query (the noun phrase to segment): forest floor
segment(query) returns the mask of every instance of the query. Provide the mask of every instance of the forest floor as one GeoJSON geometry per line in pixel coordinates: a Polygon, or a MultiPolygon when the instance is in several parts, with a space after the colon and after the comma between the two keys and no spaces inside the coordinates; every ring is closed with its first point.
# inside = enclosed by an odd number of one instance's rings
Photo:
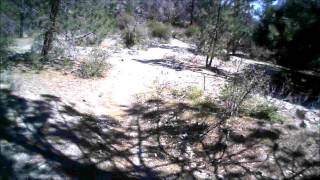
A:
{"type": "MultiPolygon", "coordinates": [[[[23,66],[16,66],[11,73],[16,88],[12,91],[2,90],[0,110],[9,116],[16,117],[17,123],[8,129],[6,133],[2,133],[0,141],[4,168],[0,169],[0,173],[6,172],[9,178],[13,174],[18,178],[63,179],[67,177],[96,178],[127,178],[150,179],[165,178],[228,179],[233,178],[260,179],[268,177],[272,179],[287,178],[300,178],[310,175],[319,175],[319,133],[320,111],[274,98],[268,97],[278,108],[280,112],[286,117],[284,121],[270,122],[246,117],[234,118],[223,123],[215,115],[216,106],[203,108],[204,104],[200,101],[191,101],[181,97],[173,96],[170,92],[175,89],[183,89],[195,87],[204,91],[205,96],[216,98],[230,76],[250,65],[273,65],[235,57],[226,62],[215,59],[213,65],[220,71],[212,71],[204,68],[204,57],[194,54],[192,46],[174,38],[169,43],[152,43],[144,49],[109,48],[117,46],[118,40],[107,39],[99,46],[111,54],[107,60],[112,66],[103,78],[81,79],[72,72],[57,70],[50,67],[38,72],[33,71],[23,66]],[[306,112],[303,120],[296,115],[297,109],[306,112]]],[[[23,43],[23,53],[29,48],[28,43],[23,43]]],[[[21,54],[17,47],[12,48],[21,54]]],[[[86,56],[85,52],[80,56],[86,56]]]]}

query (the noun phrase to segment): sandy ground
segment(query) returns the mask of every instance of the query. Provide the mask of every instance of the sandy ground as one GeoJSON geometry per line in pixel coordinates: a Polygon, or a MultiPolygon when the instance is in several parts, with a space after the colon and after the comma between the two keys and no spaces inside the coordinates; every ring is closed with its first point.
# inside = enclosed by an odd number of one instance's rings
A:
{"type": "MultiPolygon", "coordinates": [[[[171,174],[182,171],[184,167],[193,168],[176,164],[164,165],[169,162],[164,160],[155,161],[151,158],[142,157],[143,152],[156,143],[153,139],[149,139],[147,128],[138,123],[147,124],[151,121],[139,121],[139,116],[135,116],[136,111],[142,112],[151,107],[132,107],[139,96],[145,94],[149,95],[163,85],[172,88],[184,88],[190,86],[196,86],[200,89],[204,89],[205,93],[216,96],[226,81],[226,76],[203,69],[204,57],[194,55],[190,50],[190,45],[173,38],[168,44],[155,44],[144,50],[130,49],[119,49],[110,51],[110,56],[107,60],[112,66],[110,71],[106,72],[104,78],[88,79],[82,79],[71,73],[65,73],[52,70],[45,70],[38,73],[15,70],[12,75],[17,87],[13,94],[23,99],[34,108],[50,107],[50,116],[48,115],[48,127],[42,127],[41,132],[45,130],[48,136],[44,136],[51,149],[45,150],[47,144],[42,141],[37,145],[30,143],[35,147],[39,147],[35,153],[24,144],[17,146],[8,140],[1,140],[2,149],[6,149],[4,154],[13,159],[15,172],[21,174],[21,178],[60,179],[66,178],[55,168],[55,163],[67,162],[71,163],[83,161],[80,159],[88,159],[92,162],[97,162],[99,168],[107,169],[111,166],[124,169],[133,166],[139,173],[141,168],[145,174],[151,173],[145,167],[152,167],[171,174]],[[108,157],[114,155],[119,151],[123,154],[128,154],[123,157],[117,156],[107,160],[101,160],[102,153],[108,157]],[[100,120],[91,120],[84,114],[92,114],[100,120]],[[77,127],[82,118],[88,118],[81,127],[77,127]],[[76,140],[72,138],[80,136],[85,139],[76,140]],[[25,169],[26,166],[32,166],[34,170],[25,169]],[[94,149],[86,150],[92,144],[94,149]],[[67,135],[60,137],[62,131],[67,135]],[[93,125],[84,126],[92,121],[93,125]],[[53,133],[59,129],[59,135],[53,133]],[[139,140],[148,135],[144,141],[139,140]],[[55,142],[54,138],[58,138],[59,142],[55,142]],[[81,140],[89,142],[81,144],[81,140]],[[117,136],[114,141],[112,136],[117,136]],[[103,150],[99,146],[104,146],[103,150]],[[51,152],[52,148],[56,150],[51,152]],[[51,158],[57,156],[57,159],[51,158]]],[[[30,108],[22,109],[18,120],[22,129],[28,129],[21,132],[20,136],[29,138],[36,132],[37,126],[29,122],[24,122],[26,116],[30,116],[30,108]]],[[[255,63],[254,61],[236,58],[226,64],[215,60],[214,65],[229,73],[235,72],[238,67],[242,69],[245,65],[255,63]]],[[[108,48],[120,42],[106,39],[100,47],[108,51],[108,48]]],[[[210,178],[209,174],[213,172],[207,169],[195,172],[201,178],[210,178]]],[[[289,113],[300,107],[290,104],[286,104],[282,111],[289,113]]],[[[312,122],[320,122],[315,114],[319,112],[310,110],[312,122]]],[[[190,156],[190,160],[199,163],[197,158],[190,156]]],[[[165,117],[175,113],[169,110],[168,114],[164,113],[165,117]]],[[[22,51],[27,51],[29,47],[24,46],[22,51]]],[[[191,148],[191,146],[186,146],[187,150],[191,148]]],[[[157,153],[151,153],[158,157],[157,153]]],[[[278,101],[279,105],[284,104],[278,101]]],[[[316,123],[311,126],[316,127],[316,123]]],[[[15,138],[19,139],[19,135],[15,138]]]]}
{"type": "MultiPolygon", "coordinates": [[[[98,115],[113,115],[118,116],[123,113],[123,107],[130,106],[137,95],[152,92],[159,85],[166,85],[172,88],[184,88],[194,86],[203,90],[207,94],[217,96],[225,83],[227,76],[204,69],[204,65],[205,57],[193,54],[192,47],[188,44],[176,39],[172,39],[167,43],[157,43],[151,44],[147,49],[126,49],[119,46],[119,37],[105,39],[101,44],[100,48],[106,50],[110,55],[107,60],[113,67],[104,76],[104,78],[88,79],[83,79],[79,78],[73,74],[66,74],[50,70],[48,71],[41,71],[40,74],[30,73],[14,73],[15,80],[18,87],[17,93],[22,96],[33,99],[39,98],[41,94],[51,94],[59,97],[67,103],[71,104],[81,111],[98,115]]],[[[257,65],[261,64],[274,67],[275,66],[264,62],[258,62],[247,59],[233,57],[231,61],[225,62],[216,59],[211,66],[218,67],[226,73],[234,73],[251,64],[257,65]]],[[[317,117],[317,110],[310,110],[298,105],[294,105],[277,99],[270,98],[270,100],[275,102],[285,114],[291,114],[299,108],[307,112],[307,116],[315,123],[319,121],[317,117]]],[[[15,41],[17,43],[22,42],[22,47],[10,47],[24,52],[30,50],[32,39],[28,38],[15,41]]],[[[87,48],[78,47],[78,52],[82,57],[88,55],[92,47],[87,48]]]]}
{"type": "Polygon", "coordinates": [[[68,103],[74,104],[78,109],[84,112],[92,113],[97,115],[108,114],[118,111],[116,107],[129,106],[137,94],[147,93],[154,90],[155,85],[160,84],[168,84],[172,87],[181,87],[196,86],[200,89],[206,88],[206,92],[217,92],[224,83],[224,78],[215,76],[215,74],[206,70],[200,69],[203,64],[197,65],[199,66],[192,69],[180,66],[174,63],[170,64],[170,61],[178,57],[192,60],[196,59],[202,63],[203,57],[193,55],[188,49],[189,45],[178,40],[174,39],[167,44],[161,44],[162,47],[152,47],[146,50],[134,50],[124,49],[119,52],[112,53],[107,60],[112,66],[111,70],[106,73],[104,78],[92,79],[81,79],[71,74],[65,74],[53,71],[41,71],[40,74],[28,73],[15,73],[14,77],[19,87],[17,93],[25,97],[33,99],[40,97],[41,94],[50,94],[59,97],[68,103]],[[162,62],[164,58],[166,57],[168,62],[162,62]]]}

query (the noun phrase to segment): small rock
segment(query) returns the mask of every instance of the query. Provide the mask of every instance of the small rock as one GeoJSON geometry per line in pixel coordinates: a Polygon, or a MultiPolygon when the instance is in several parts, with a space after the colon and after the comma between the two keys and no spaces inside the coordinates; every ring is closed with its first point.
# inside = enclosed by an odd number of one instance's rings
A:
{"type": "Polygon", "coordinates": [[[300,123],[300,127],[305,128],[307,127],[307,123],[306,125],[305,121],[303,121],[300,123]]]}
{"type": "Polygon", "coordinates": [[[302,110],[298,109],[296,111],[296,116],[300,119],[305,119],[305,116],[306,112],[302,110]]]}

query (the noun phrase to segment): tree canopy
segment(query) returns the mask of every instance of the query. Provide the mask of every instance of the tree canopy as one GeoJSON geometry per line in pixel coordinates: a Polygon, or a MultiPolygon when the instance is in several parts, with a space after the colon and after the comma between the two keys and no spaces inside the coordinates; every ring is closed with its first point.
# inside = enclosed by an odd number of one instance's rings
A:
{"type": "Polygon", "coordinates": [[[316,0],[288,0],[279,7],[275,6],[271,6],[267,8],[255,33],[255,40],[258,44],[266,47],[275,52],[275,58],[279,64],[294,69],[316,69],[320,67],[320,48],[319,44],[320,40],[320,1],[316,0]]]}

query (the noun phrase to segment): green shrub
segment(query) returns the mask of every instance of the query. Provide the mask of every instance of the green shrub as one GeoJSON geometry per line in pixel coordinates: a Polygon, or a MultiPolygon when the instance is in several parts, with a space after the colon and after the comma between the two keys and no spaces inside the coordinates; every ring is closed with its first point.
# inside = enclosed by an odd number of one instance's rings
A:
{"type": "Polygon", "coordinates": [[[0,39],[0,57],[3,57],[7,55],[8,53],[8,46],[12,43],[12,39],[8,37],[2,36],[1,34],[0,39]]]}
{"type": "Polygon", "coordinates": [[[200,30],[198,26],[193,25],[191,26],[190,26],[186,29],[185,34],[187,37],[192,37],[198,34],[200,30]]]}
{"type": "Polygon", "coordinates": [[[135,18],[131,15],[126,13],[121,15],[117,18],[117,24],[118,28],[122,30],[128,28],[130,26],[134,25],[136,21],[135,22],[135,18]]]}
{"type": "Polygon", "coordinates": [[[269,76],[266,75],[265,71],[260,70],[250,66],[243,70],[243,73],[239,73],[237,76],[230,78],[228,83],[224,86],[220,94],[219,98],[225,109],[224,116],[226,118],[239,115],[239,111],[243,103],[252,97],[253,94],[259,93],[263,94],[268,87],[269,81],[269,76]]]}
{"type": "Polygon", "coordinates": [[[10,68],[13,63],[6,58],[7,57],[1,57],[0,55],[0,72],[4,71],[8,69],[10,69],[10,68]]]}
{"type": "Polygon", "coordinates": [[[286,117],[280,114],[279,112],[275,111],[270,113],[269,114],[269,120],[273,121],[274,122],[278,121],[282,121],[286,120],[286,117]]]}
{"type": "Polygon", "coordinates": [[[170,39],[171,35],[171,30],[170,26],[167,25],[160,22],[158,22],[152,21],[154,22],[150,22],[149,25],[150,32],[152,37],[154,37],[167,40],[170,39]]]}
{"type": "Polygon", "coordinates": [[[254,118],[266,120],[275,121],[280,121],[285,119],[285,117],[281,115],[278,111],[278,108],[273,105],[269,102],[268,101],[255,98],[251,98],[244,103],[240,110],[243,114],[254,118]]]}
{"type": "Polygon", "coordinates": [[[261,104],[257,105],[254,109],[253,107],[249,113],[250,116],[255,117],[259,119],[270,119],[272,115],[276,113],[278,109],[276,107],[266,104],[261,104]]]}
{"type": "Polygon", "coordinates": [[[24,55],[24,59],[26,63],[30,65],[31,69],[35,71],[39,71],[43,69],[45,64],[45,59],[38,53],[32,52],[30,53],[25,53],[24,55]]]}
{"type": "Polygon", "coordinates": [[[202,100],[197,103],[196,103],[195,107],[199,109],[200,111],[213,112],[217,112],[219,109],[213,98],[209,96],[207,96],[202,99],[204,100],[202,100]]]}
{"type": "Polygon", "coordinates": [[[76,39],[76,44],[79,46],[91,46],[97,43],[98,42],[99,42],[103,39],[101,38],[104,38],[104,35],[102,35],[104,33],[101,33],[103,31],[100,31],[101,35],[100,37],[100,40],[98,41],[98,35],[97,35],[93,33],[87,35],[83,37],[76,39]]]}
{"type": "Polygon", "coordinates": [[[132,28],[129,27],[124,30],[122,34],[122,38],[125,45],[129,48],[140,42],[141,42],[144,37],[144,33],[141,31],[143,31],[141,27],[140,26],[136,26],[132,28]]]}
{"type": "Polygon", "coordinates": [[[11,72],[7,70],[4,70],[0,72],[0,90],[6,89],[4,90],[10,90],[12,91],[17,89],[16,83],[14,83],[14,80],[12,78],[11,72]]]}
{"type": "Polygon", "coordinates": [[[11,64],[12,63],[8,60],[9,54],[10,54],[8,50],[8,46],[12,43],[12,39],[8,37],[5,36],[4,33],[1,32],[1,29],[0,31],[0,35],[1,33],[0,38],[0,72],[9,68],[11,64]]]}
{"type": "Polygon", "coordinates": [[[136,39],[135,34],[133,30],[128,30],[128,29],[124,31],[122,36],[124,43],[126,46],[127,47],[129,48],[135,45],[136,43],[136,39]]]}
{"type": "Polygon", "coordinates": [[[74,64],[72,60],[68,58],[64,57],[61,59],[59,60],[61,60],[61,64],[62,68],[66,69],[70,69],[68,70],[72,69],[72,68],[74,64]]]}
{"type": "Polygon", "coordinates": [[[109,65],[106,61],[106,56],[104,52],[102,51],[94,50],[87,61],[83,61],[80,65],[79,72],[80,77],[85,78],[99,77],[103,77],[103,75],[110,67],[110,63],[109,65]]]}
{"type": "Polygon", "coordinates": [[[195,101],[200,99],[204,94],[203,90],[195,86],[191,86],[187,88],[176,88],[170,89],[170,94],[175,98],[187,98],[189,100],[195,101]]]}
{"type": "Polygon", "coordinates": [[[169,22],[172,26],[181,28],[185,28],[188,24],[185,20],[184,22],[181,17],[177,16],[173,17],[172,17],[168,19],[167,18],[167,22],[169,22]]]}
{"type": "Polygon", "coordinates": [[[80,68],[80,76],[83,78],[100,77],[102,77],[106,69],[106,65],[104,61],[99,60],[95,59],[90,59],[92,60],[85,61],[81,63],[80,68]]]}
{"type": "Polygon", "coordinates": [[[89,38],[88,41],[89,45],[98,44],[100,44],[103,40],[108,34],[113,32],[115,31],[116,23],[114,18],[110,16],[105,16],[103,13],[99,16],[102,18],[97,20],[99,20],[99,24],[97,21],[97,23],[93,28],[92,30],[94,34],[94,36],[89,38]]]}
{"type": "Polygon", "coordinates": [[[180,98],[184,97],[185,93],[183,90],[177,89],[173,88],[175,89],[171,89],[170,94],[171,92],[171,95],[175,98],[180,98]]]}
{"type": "Polygon", "coordinates": [[[202,97],[204,93],[203,90],[202,90],[199,88],[195,86],[191,86],[193,87],[189,87],[187,90],[186,97],[191,100],[196,100],[202,97]]]}
{"type": "Polygon", "coordinates": [[[32,70],[39,71],[40,71],[44,68],[44,64],[42,60],[42,59],[36,57],[36,59],[35,57],[32,61],[32,70]]]}
{"type": "Polygon", "coordinates": [[[172,38],[181,39],[183,39],[185,36],[184,32],[185,33],[184,31],[179,29],[175,29],[174,31],[172,31],[171,35],[172,33],[172,38]]]}
{"type": "Polygon", "coordinates": [[[179,34],[177,31],[173,31],[172,34],[172,38],[178,38],[179,34]]]}

